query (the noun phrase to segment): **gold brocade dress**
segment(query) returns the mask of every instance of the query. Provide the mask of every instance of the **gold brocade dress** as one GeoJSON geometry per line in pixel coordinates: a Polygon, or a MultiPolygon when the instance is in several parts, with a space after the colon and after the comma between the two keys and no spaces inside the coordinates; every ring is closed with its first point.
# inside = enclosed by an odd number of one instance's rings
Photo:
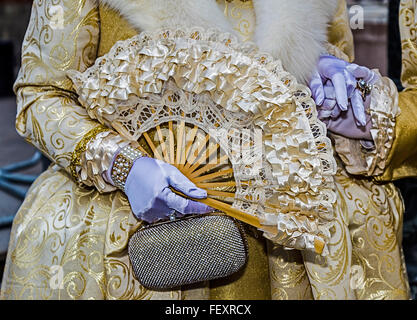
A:
{"type": "MultiPolygon", "coordinates": [[[[408,173],[401,165],[405,161],[395,160],[392,150],[396,150],[406,157],[407,152],[394,137],[403,127],[417,125],[417,121],[408,125],[405,118],[398,117],[397,124],[389,122],[386,131],[376,127],[382,123],[376,121],[374,130],[384,148],[370,153],[359,149],[355,143],[346,144],[343,137],[333,136],[338,154],[338,170],[335,178],[338,198],[335,209],[337,220],[329,246],[329,260],[308,253],[286,249],[266,240],[259,232],[248,227],[249,261],[245,269],[229,278],[163,292],[154,291],[143,288],[134,277],[127,253],[128,238],[139,228],[140,223],[131,213],[127,198],[119,191],[103,193],[74,182],[71,165],[92,137],[105,131],[78,103],[65,71],[71,69],[83,71],[94,63],[95,59],[109,51],[116,41],[129,38],[137,33],[118,13],[91,0],[58,0],[65,22],[62,26],[49,15],[49,1],[34,1],[31,20],[23,43],[22,68],[15,85],[18,102],[16,128],[21,135],[53,160],[54,164],[35,181],[14,220],[1,292],[2,299],[409,299],[409,290],[401,246],[403,204],[400,194],[392,183],[375,183],[375,179],[386,181],[408,173]],[[345,169],[362,177],[354,178],[345,169]],[[356,157],[351,156],[352,149],[358,153],[356,157]]],[[[329,52],[353,61],[353,43],[347,20],[346,3],[342,0],[329,32],[329,52]]],[[[233,1],[217,0],[243,41],[251,39],[255,18],[251,1],[233,1]]],[[[404,39],[414,34],[410,29],[414,27],[408,18],[409,10],[415,11],[410,1],[403,1],[402,9],[404,39]]],[[[405,63],[410,73],[404,80],[412,86],[411,76],[416,74],[417,62],[406,58],[405,63]]],[[[400,95],[400,108],[407,114],[401,103],[406,104],[413,100],[413,88],[405,95],[400,95]]],[[[408,158],[410,177],[417,165],[408,158]]],[[[404,40],[404,49],[412,50],[410,41],[404,40]]]]}

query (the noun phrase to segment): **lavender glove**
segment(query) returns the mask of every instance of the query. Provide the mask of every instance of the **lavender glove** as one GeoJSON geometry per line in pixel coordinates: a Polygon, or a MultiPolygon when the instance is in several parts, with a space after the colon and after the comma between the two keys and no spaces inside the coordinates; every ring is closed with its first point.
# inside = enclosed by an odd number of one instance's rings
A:
{"type": "Polygon", "coordinates": [[[318,106],[322,106],[326,98],[323,84],[330,80],[334,88],[336,104],[341,111],[348,111],[349,99],[352,107],[357,126],[366,126],[367,122],[364,103],[361,93],[357,88],[357,80],[361,78],[371,85],[378,81],[378,76],[368,68],[349,63],[330,55],[324,55],[320,57],[316,72],[313,75],[310,86],[314,100],[318,106]]]}
{"type": "MultiPolygon", "coordinates": [[[[319,119],[326,124],[329,131],[343,136],[347,138],[354,139],[363,140],[371,142],[373,141],[370,131],[372,124],[371,119],[369,114],[365,113],[366,121],[366,126],[357,126],[354,115],[353,108],[349,106],[347,111],[341,111],[336,102],[336,96],[335,89],[329,80],[324,85],[323,90],[325,94],[325,99],[322,105],[317,107],[319,119]]],[[[370,104],[371,99],[369,95],[364,104],[366,109],[368,109],[370,104]]]]}
{"type": "Polygon", "coordinates": [[[185,196],[196,199],[203,199],[207,197],[207,192],[197,187],[175,167],[165,162],[155,159],[147,157],[143,157],[134,161],[133,165],[127,177],[124,191],[128,198],[133,214],[139,219],[151,223],[167,217],[171,214],[175,212],[177,217],[189,214],[202,214],[215,211],[212,208],[202,203],[188,199],[174,193],[171,189],[172,188],[184,194],[185,196]]]}

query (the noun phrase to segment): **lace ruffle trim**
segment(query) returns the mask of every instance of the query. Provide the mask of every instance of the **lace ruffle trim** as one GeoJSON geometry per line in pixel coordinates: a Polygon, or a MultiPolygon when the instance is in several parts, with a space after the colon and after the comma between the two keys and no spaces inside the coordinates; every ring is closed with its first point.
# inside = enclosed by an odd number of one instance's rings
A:
{"type": "Polygon", "coordinates": [[[343,161],[348,172],[355,175],[379,176],[383,174],[386,167],[388,156],[393,144],[395,133],[396,118],[400,111],[398,104],[398,92],[394,83],[388,77],[382,77],[377,70],[373,70],[379,75],[380,79],[374,86],[371,95],[371,101],[369,109],[372,123],[371,134],[374,142],[375,148],[364,148],[359,140],[354,140],[339,136],[335,136],[335,148],[343,161]]]}
{"type": "Polygon", "coordinates": [[[110,167],[112,163],[114,155],[119,149],[130,143],[119,135],[111,131],[110,131],[100,133],[92,140],[87,144],[85,152],[82,153],[80,157],[79,181],[88,186],[95,186],[99,192],[105,193],[106,192],[111,192],[116,190],[116,188],[105,180],[103,175],[110,167]]]}

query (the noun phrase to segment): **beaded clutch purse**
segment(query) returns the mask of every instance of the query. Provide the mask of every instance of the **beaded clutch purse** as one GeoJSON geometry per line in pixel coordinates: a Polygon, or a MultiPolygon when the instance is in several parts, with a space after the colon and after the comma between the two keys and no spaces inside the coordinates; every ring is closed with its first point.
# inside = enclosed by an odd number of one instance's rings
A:
{"type": "Polygon", "coordinates": [[[130,238],[128,248],[129,257],[135,274],[139,282],[145,287],[155,290],[170,289],[181,286],[229,276],[243,268],[247,261],[247,242],[242,225],[232,218],[223,215],[211,214],[200,216],[193,216],[178,220],[153,224],[140,229],[130,238]]]}

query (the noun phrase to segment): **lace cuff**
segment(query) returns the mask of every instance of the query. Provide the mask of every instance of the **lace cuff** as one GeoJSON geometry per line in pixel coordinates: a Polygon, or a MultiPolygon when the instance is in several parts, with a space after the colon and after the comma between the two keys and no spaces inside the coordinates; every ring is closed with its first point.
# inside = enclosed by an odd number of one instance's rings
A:
{"type": "Polygon", "coordinates": [[[372,124],[371,134],[376,148],[369,148],[363,145],[360,140],[349,139],[339,135],[331,134],[335,144],[336,151],[344,163],[347,171],[352,174],[357,175],[377,176],[383,174],[386,166],[387,158],[393,143],[395,132],[395,119],[398,115],[400,111],[398,105],[398,92],[396,86],[389,78],[381,76],[378,70],[372,70],[380,76],[380,80],[375,84],[371,94],[370,112],[372,124]]]}
{"type": "Polygon", "coordinates": [[[71,172],[76,182],[89,186],[93,186],[97,188],[99,192],[110,192],[116,190],[114,186],[105,181],[103,174],[108,170],[111,165],[114,155],[117,151],[130,143],[112,130],[105,126],[100,126],[87,133],[86,135],[78,144],[73,154],[71,166],[71,172]]]}
{"type": "Polygon", "coordinates": [[[80,170],[81,164],[81,158],[82,154],[86,151],[88,143],[96,138],[100,133],[112,130],[103,125],[99,125],[87,133],[83,137],[78,143],[75,148],[72,154],[69,169],[73,178],[75,182],[80,182],[79,176],[78,174],[80,170]]]}

